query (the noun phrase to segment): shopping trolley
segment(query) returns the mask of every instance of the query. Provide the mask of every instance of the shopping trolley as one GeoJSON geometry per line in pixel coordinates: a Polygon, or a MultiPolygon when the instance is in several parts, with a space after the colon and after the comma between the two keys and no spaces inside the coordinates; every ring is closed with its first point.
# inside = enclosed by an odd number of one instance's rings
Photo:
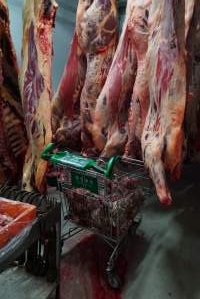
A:
{"type": "Polygon", "coordinates": [[[108,282],[111,287],[116,288],[120,287],[120,281],[115,269],[115,262],[123,243],[127,237],[135,233],[140,221],[139,213],[145,197],[149,193],[150,187],[150,181],[145,171],[142,161],[130,159],[124,159],[118,156],[114,156],[107,160],[98,158],[96,159],[86,158],[77,153],[73,153],[67,150],[54,152],[55,144],[49,143],[41,154],[42,158],[51,162],[57,173],[57,183],[61,196],[64,196],[64,202],[67,202],[66,212],[68,220],[76,225],[72,229],[70,226],[68,231],[65,235],[66,239],[72,236],[84,228],[88,229],[99,235],[110,245],[113,250],[108,261],[106,270],[108,282]]]}

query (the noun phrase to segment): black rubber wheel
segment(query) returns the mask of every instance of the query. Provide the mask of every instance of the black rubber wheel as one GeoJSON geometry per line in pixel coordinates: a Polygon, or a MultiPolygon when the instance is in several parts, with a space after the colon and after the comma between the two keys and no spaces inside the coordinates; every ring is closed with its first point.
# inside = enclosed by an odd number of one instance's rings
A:
{"type": "Polygon", "coordinates": [[[141,222],[142,218],[143,217],[139,214],[138,214],[133,222],[133,223],[129,228],[129,229],[128,233],[132,236],[134,237],[136,234],[138,228],[141,222]]]}
{"type": "Polygon", "coordinates": [[[136,233],[138,226],[136,225],[132,225],[129,229],[128,233],[130,233],[128,234],[133,237],[137,234],[136,233]]]}
{"type": "Polygon", "coordinates": [[[40,276],[40,272],[43,265],[42,257],[40,256],[38,256],[35,262],[33,270],[33,274],[36,276],[40,276]]]}
{"type": "Polygon", "coordinates": [[[29,273],[33,273],[34,266],[34,262],[30,260],[28,260],[25,265],[26,271],[29,273]]]}
{"type": "Polygon", "coordinates": [[[57,275],[56,269],[48,269],[47,274],[47,281],[51,283],[55,281],[56,281],[57,275]]]}
{"type": "Polygon", "coordinates": [[[121,283],[120,279],[116,273],[112,272],[107,272],[107,279],[109,286],[113,289],[120,289],[121,285],[121,283]]]}
{"type": "Polygon", "coordinates": [[[43,260],[42,263],[39,274],[39,276],[44,277],[46,274],[48,270],[48,265],[47,261],[43,260]]]}

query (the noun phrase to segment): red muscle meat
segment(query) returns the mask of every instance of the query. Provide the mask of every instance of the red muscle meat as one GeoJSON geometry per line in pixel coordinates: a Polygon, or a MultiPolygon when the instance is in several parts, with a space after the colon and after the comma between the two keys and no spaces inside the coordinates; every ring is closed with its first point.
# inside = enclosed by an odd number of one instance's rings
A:
{"type": "Polygon", "coordinates": [[[146,65],[150,95],[150,105],[142,137],[142,147],[144,160],[149,171],[156,188],[157,194],[161,202],[167,204],[171,203],[171,195],[166,182],[165,171],[169,171],[172,176],[176,178],[180,176],[180,168],[182,161],[182,151],[184,135],[183,132],[183,123],[185,110],[186,96],[186,79],[185,54],[185,28],[184,24],[185,16],[185,7],[184,0],[158,0],[153,0],[149,18],[150,33],[146,65]]]}
{"type": "Polygon", "coordinates": [[[27,142],[23,116],[22,106],[18,82],[18,73],[19,73],[16,55],[10,33],[9,11],[5,1],[1,0],[0,3],[0,55],[0,119],[1,123],[0,128],[0,184],[2,184],[9,181],[9,184],[17,184],[21,181],[24,158],[27,146],[27,142]]]}
{"type": "Polygon", "coordinates": [[[52,44],[52,27],[54,26],[54,22],[57,5],[54,0],[42,0],[38,1],[34,0],[27,0],[24,7],[23,22],[22,61],[22,66],[20,72],[20,88],[23,104],[25,122],[29,143],[28,149],[26,155],[23,173],[23,188],[28,191],[35,189],[41,192],[45,192],[45,175],[47,168],[47,162],[40,158],[41,152],[46,144],[52,141],[51,120],[51,89],[52,91],[51,82],[52,44]]]}
{"type": "Polygon", "coordinates": [[[95,146],[98,151],[102,152],[102,156],[108,156],[108,157],[117,153],[123,153],[124,148],[127,138],[127,128],[128,110],[130,103],[133,86],[135,78],[136,68],[136,57],[132,42],[131,32],[129,29],[128,24],[132,10],[131,1],[129,1],[126,10],[126,16],[118,45],[104,86],[98,98],[95,113],[93,131],[93,139],[95,146]]]}
{"type": "Polygon", "coordinates": [[[131,104],[130,108],[128,124],[128,141],[125,148],[125,156],[137,158],[141,159],[141,137],[149,105],[149,90],[147,77],[146,73],[146,69],[145,60],[148,47],[148,21],[149,9],[151,4],[151,0],[143,0],[138,3],[133,1],[133,12],[129,24],[131,28],[133,44],[135,51],[137,59],[137,73],[134,85],[131,104]]]}
{"type": "Polygon", "coordinates": [[[95,115],[95,129],[93,133],[93,138],[98,149],[103,150],[102,155],[108,157],[115,154],[123,154],[125,145],[127,141],[127,134],[129,137],[126,147],[126,155],[133,156],[133,152],[140,152],[140,139],[149,103],[148,86],[144,71],[144,62],[147,49],[148,35],[147,22],[151,1],[128,1],[126,10],[126,14],[123,29],[117,49],[104,87],[97,101],[97,105],[95,115]],[[131,110],[129,118],[129,131],[128,128],[128,112],[132,94],[133,92],[131,110]]]}
{"type": "Polygon", "coordinates": [[[117,19],[116,0],[94,0],[89,8],[82,14],[82,5],[80,0],[77,12],[77,30],[81,47],[85,50],[87,61],[87,68],[85,80],[80,100],[81,106],[81,137],[83,144],[83,153],[88,155],[95,153],[93,140],[92,136],[94,119],[94,113],[96,105],[96,101],[102,89],[108,74],[116,48],[117,40],[118,36],[117,31],[117,19]]]}
{"type": "Polygon", "coordinates": [[[73,38],[70,50],[64,72],[61,79],[59,86],[55,95],[52,102],[52,129],[54,141],[64,147],[66,146],[70,149],[80,151],[82,147],[81,140],[80,112],[80,97],[85,78],[86,68],[86,59],[84,54],[78,43],[78,37],[75,31],[73,38]]]}
{"type": "Polygon", "coordinates": [[[79,0],[77,11],[75,32],[68,59],[61,81],[53,101],[52,116],[53,131],[55,135],[55,141],[59,143],[64,143],[75,150],[79,150],[80,146],[80,140],[78,143],[78,138],[81,130],[82,152],[87,155],[94,154],[94,145],[92,137],[94,117],[94,112],[96,104],[96,100],[105,82],[113,57],[116,48],[117,36],[117,13],[115,0],[106,0],[102,1],[98,0],[93,1],[89,0],[85,1],[79,0]]]}

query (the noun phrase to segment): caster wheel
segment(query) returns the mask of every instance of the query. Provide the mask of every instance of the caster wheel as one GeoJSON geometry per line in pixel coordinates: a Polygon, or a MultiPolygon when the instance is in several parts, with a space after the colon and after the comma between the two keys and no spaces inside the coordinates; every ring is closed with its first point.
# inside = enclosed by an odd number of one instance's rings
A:
{"type": "Polygon", "coordinates": [[[57,277],[57,273],[55,269],[48,269],[47,274],[47,281],[51,283],[55,281],[57,277]]]}
{"type": "Polygon", "coordinates": [[[141,215],[137,215],[136,218],[135,218],[133,223],[129,229],[129,231],[130,235],[134,237],[136,234],[136,230],[137,232],[138,227],[140,224],[142,219],[141,215]]]}
{"type": "Polygon", "coordinates": [[[26,257],[25,259],[25,254],[23,254],[17,259],[18,265],[19,266],[23,266],[25,263],[26,257]]]}
{"type": "Polygon", "coordinates": [[[27,261],[25,265],[26,271],[29,273],[33,273],[34,266],[34,262],[30,261],[27,261]]]}
{"type": "Polygon", "coordinates": [[[129,228],[129,232],[130,236],[134,237],[136,235],[137,227],[139,226],[136,225],[134,225],[129,228]]]}
{"type": "Polygon", "coordinates": [[[38,256],[35,263],[33,271],[33,274],[36,276],[40,276],[40,272],[43,265],[42,259],[41,256],[38,256]]]}
{"type": "Polygon", "coordinates": [[[143,213],[139,212],[138,213],[135,217],[134,222],[138,223],[138,225],[141,223],[142,219],[142,214],[143,213]]]}
{"type": "Polygon", "coordinates": [[[46,274],[48,269],[48,265],[46,261],[43,261],[40,271],[39,275],[42,277],[44,277],[46,274]]]}
{"type": "Polygon", "coordinates": [[[121,282],[118,276],[118,275],[113,272],[107,272],[107,278],[109,286],[113,289],[119,289],[121,286],[121,282]]]}

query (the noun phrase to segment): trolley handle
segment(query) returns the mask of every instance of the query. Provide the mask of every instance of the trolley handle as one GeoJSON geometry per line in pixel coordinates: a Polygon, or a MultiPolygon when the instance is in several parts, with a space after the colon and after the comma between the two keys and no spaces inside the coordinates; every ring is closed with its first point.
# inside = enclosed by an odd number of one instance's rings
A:
{"type": "Polygon", "coordinates": [[[104,168],[100,166],[98,166],[95,160],[85,158],[80,156],[81,157],[77,156],[76,155],[75,160],[77,160],[77,158],[83,162],[83,165],[77,164],[76,162],[78,161],[74,161],[74,155],[67,151],[63,152],[61,152],[53,153],[53,149],[54,149],[56,145],[54,143],[50,143],[46,145],[41,154],[41,158],[47,161],[50,161],[55,163],[59,161],[60,162],[61,161],[63,162],[62,163],[66,164],[70,163],[68,159],[71,159],[71,164],[72,162],[75,167],[85,170],[93,169],[102,174],[109,179],[112,174],[114,165],[121,157],[119,156],[114,156],[109,159],[104,168]],[[66,155],[69,155],[65,161],[62,161],[62,157],[66,155]]]}
{"type": "Polygon", "coordinates": [[[56,143],[48,143],[43,150],[41,154],[41,158],[47,161],[49,161],[53,154],[53,152],[52,152],[56,145],[54,144],[56,143]]]}
{"type": "Polygon", "coordinates": [[[105,175],[105,177],[110,178],[111,174],[112,175],[114,165],[120,158],[121,160],[121,157],[116,155],[116,156],[111,157],[106,164],[106,169],[103,168],[99,166],[94,164],[90,167],[105,175]]]}

